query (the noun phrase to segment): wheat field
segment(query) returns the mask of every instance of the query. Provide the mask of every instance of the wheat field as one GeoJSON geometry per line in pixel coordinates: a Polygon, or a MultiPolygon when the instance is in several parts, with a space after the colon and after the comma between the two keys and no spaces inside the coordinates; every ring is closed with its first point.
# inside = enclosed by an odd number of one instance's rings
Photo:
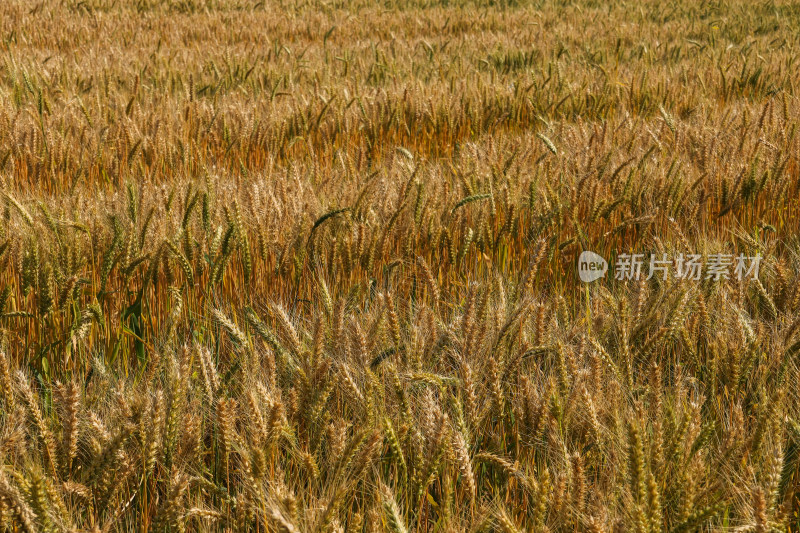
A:
{"type": "Polygon", "coordinates": [[[0,532],[49,532],[582,532],[800,531],[800,107],[800,7],[791,1],[393,0],[5,0],[0,12],[0,532]],[[757,276],[688,279],[669,274],[580,282],[577,256],[591,250],[610,262],[637,252],[644,258],[726,254],[762,258],[757,276]]]}

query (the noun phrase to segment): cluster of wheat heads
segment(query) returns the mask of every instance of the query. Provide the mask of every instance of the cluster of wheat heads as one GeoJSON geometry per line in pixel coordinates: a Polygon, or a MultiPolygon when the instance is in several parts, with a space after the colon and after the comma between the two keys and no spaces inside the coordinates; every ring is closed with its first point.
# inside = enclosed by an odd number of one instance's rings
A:
{"type": "Polygon", "coordinates": [[[798,523],[800,300],[800,146],[796,56],[800,11],[789,3],[705,3],[479,2],[251,2],[244,0],[107,0],[14,2],[0,5],[0,531],[445,531],[797,531],[798,523]],[[576,279],[576,257],[587,248],[611,259],[624,252],[762,255],[759,279],[600,281],[585,287],[576,279]]]}

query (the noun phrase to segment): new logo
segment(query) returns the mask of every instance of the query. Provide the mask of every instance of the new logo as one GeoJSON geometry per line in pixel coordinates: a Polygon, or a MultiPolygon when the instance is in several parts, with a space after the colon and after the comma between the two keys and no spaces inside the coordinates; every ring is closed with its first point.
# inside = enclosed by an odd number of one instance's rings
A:
{"type": "Polygon", "coordinates": [[[592,282],[604,276],[608,270],[608,263],[603,257],[591,251],[583,251],[579,257],[578,262],[578,272],[580,280],[586,283],[592,282]]]}

